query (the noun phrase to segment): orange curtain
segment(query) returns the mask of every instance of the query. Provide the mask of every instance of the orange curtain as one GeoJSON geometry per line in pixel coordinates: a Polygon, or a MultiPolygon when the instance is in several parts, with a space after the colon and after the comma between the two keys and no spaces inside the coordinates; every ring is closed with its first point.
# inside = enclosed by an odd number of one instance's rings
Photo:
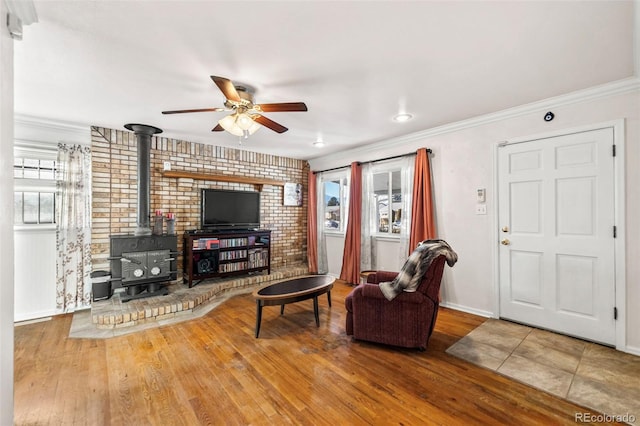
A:
{"type": "Polygon", "coordinates": [[[432,194],[430,163],[429,155],[426,148],[421,148],[417,152],[415,167],[413,187],[410,235],[409,254],[413,251],[419,242],[428,239],[436,238],[435,219],[434,221],[432,194]]]}
{"type": "Polygon", "coordinates": [[[318,273],[317,239],[317,192],[316,177],[313,171],[309,171],[308,178],[308,189],[307,232],[307,256],[309,273],[314,274],[318,273]]]}
{"type": "Polygon", "coordinates": [[[351,175],[349,205],[349,211],[345,239],[342,268],[340,275],[340,279],[356,285],[359,281],[361,254],[361,226],[362,204],[362,167],[360,163],[355,162],[351,164],[351,175]]]}

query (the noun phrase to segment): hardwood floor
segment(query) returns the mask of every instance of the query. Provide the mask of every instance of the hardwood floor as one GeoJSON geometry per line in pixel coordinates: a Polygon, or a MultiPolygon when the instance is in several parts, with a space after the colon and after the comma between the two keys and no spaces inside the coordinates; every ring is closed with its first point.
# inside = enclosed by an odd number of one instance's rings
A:
{"type": "Polygon", "coordinates": [[[337,282],[332,292],[333,308],[328,308],[326,298],[320,298],[320,327],[316,328],[311,300],[288,305],[282,317],[278,306],[264,308],[260,338],[254,339],[255,303],[251,295],[236,296],[200,319],[104,340],[68,339],[71,315],[57,316],[51,321],[19,326],[15,331],[15,423],[19,425],[50,424],[124,425],[271,424],[491,424],[574,424],[574,414],[590,411],[468,363],[444,353],[448,347],[484,321],[481,317],[441,308],[434,334],[426,352],[393,348],[351,340],[344,332],[345,316],[344,299],[352,287],[337,282]]]}

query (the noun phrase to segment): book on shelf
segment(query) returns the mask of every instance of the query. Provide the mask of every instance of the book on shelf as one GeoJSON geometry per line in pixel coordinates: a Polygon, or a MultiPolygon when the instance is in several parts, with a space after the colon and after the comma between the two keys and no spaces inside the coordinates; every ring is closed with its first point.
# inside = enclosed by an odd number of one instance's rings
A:
{"type": "Polygon", "coordinates": [[[226,272],[234,272],[243,270],[247,269],[247,262],[233,262],[235,263],[230,263],[220,264],[219,267],[219,272],[223,273],[226,272]]]}
{"type": "Polygon", "coordinates": [[[232,251],[226,251],[220,252],[219,257],[220,260],[229,260],[242,259],[247,257],[247,250],[234,250],[232,251]]]}
{"type": "Polygon", "coordinates": [[[249,269],[264,267],[268,265],[268,251],[264,249],[258,248],[248,250],[248,265],[249,269]]]}
{"type": "Polygon", "coordinates": [[[221,241],[217,238],[201,238],[199,239],[194,239],[192,242],[192,250],[218,249],[221,241]]]}
{"type": "Polygon", "coordinates": [[[225,238],[220,240],[220,248],[230,248],[234,247],[247,246],[248,239],[245,237],[240,237],[238,238],[225,238]]]}

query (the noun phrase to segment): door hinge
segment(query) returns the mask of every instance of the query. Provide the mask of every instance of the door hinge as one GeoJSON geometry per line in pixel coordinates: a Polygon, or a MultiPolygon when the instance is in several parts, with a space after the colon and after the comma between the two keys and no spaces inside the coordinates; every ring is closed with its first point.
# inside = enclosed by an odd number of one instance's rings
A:
{"type": "Polygon", "coordinates": [[[618,312],[617,307],[614,307],[614,320],[617,320],[618,318],[618,312]]]}
{"type": "Polygon", "coordinates": [[[612,152],[614,158],[616,155],[616,145],[614,145],[616,144],[612,145],[612,152]]]}
{"type": "Polygon", "coordinates": [[[617,226],[613,226],[613,238],[617,238],[617,226]]]}

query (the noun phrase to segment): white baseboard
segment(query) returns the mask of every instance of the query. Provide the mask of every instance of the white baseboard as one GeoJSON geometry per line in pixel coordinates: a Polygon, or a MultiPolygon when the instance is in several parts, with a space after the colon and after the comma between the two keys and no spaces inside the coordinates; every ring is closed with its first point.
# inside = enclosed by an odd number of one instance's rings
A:
{"type": "Polygon", "coordinates": [[[488,318],[498,318],[492,312],[480,310],[461,305],[451,303],[447,302],[440,302],[440,306],[451,309],[468,313],[488,318]]]}
{"type": "Polygon", "coordinates": [[[625,346],[624,348],[618,349],[626,353],[632,354],[633,355],[640,356],[640,347],[625,346]]]}
{"type": "Polygon", "coordinates": [[[47,314],[39,313],[37,314],[23,315],[22,318],[16,317],[14,322],[14,326],[18,326],[35,323],[47,321],[51,320],[54,313],[47,314]]]}

